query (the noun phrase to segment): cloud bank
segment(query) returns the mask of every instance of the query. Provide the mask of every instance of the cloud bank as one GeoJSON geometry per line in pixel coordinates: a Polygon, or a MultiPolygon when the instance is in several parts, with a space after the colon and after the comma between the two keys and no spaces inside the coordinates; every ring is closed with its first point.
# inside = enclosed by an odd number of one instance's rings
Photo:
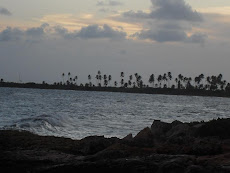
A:
{"type": "Polygon", "coordinates": [[[144,12],[140,10],[140,11],[135,12],[131,10],[131,11],[124,12],[123,15],[125,17],[137,18],[148,19],[169,20],[178,21],[183,21],[200,22],[203,20],[202,15],[196,11],[192,9],[192,8],[190,5],[186,4],[184,0],[151,0],[153,6],[151,12],[149,13],[144,12]]]}
{"type": "Polygon", "coordinates": [[[44,24],[39,27],[28,28],[27,30],[22,30],[18,28],[14,28],[8,27],[2,31],[0,33],[0,41],[2,42],[6,41],[27,40],[40,40],[43,38],[58,38],[54,36],[62,37],[66,39],[75,39],[79,38],[84,39],[106,39],[117,40],[126,39],[127,34],[125,32],[114,29],[105,23],[103,26],[95,25],[90,25],[86,27],[83,27],[79,30],[72,32],[65,28],[60,26],[56,26],[52,27],[47,24],[44,24]]]}
{"type": "Polygon", "coordinates": [[[123,3],[116,1],[112,0],[108,0],[106,1],[98,1],[96,5],[99,6],[119,6],[123,5],[123,3]]]}
{"type": "Polygon", "coordinates": [[[8,9],[1,7],[0,8],[0,15],[2,15],[11,16],[12,14],[8,9]]]}
{"type": "Polygon", "coordinates": [[[176,42],[195,43],[199,43],[203,44],[207,36],[203,33],[192,33],[188,34],[192,29],[192,27],[198,23],[203,23],[203,18],[202,14],[201,14],[196,11],[192,9],[192,7],[183,0],[151,0],[152,4],[151,12],[147,13],[143,11],[133,12],[135,11],[128,11],[123,13],[123,17],[127,18],[134,19],[134,20],[139,19],[143,21],[143,25],[145,21],[149,21],[144,24],[147,25],[146,29],[134,34],[133,36],[139,39],[145,39],[154,41],[159,42],[176,42]]]}

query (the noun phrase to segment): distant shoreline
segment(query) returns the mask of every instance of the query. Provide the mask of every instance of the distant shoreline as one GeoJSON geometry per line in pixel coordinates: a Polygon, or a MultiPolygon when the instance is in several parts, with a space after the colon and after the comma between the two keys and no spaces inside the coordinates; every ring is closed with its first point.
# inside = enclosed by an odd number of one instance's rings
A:
{"type": "Polygon", "coordinates": [[[23,88],[44,89],[48,89],[67,90],[88,91],[112,92],[129,93],[151,94],[174,95],[179,95],[194,96],[198,96],[219,97],[225,97],[229,98],[230,96],[230,92],[219,90],[214,91],[201,89],[183,89],[163,88],[154,88],[150,87],[142,88],[134,88],[114,87],[98,87],[96,86],[92,87],[86,86],[66,85],[58,85],[46,84],[28,83],[24,83],[4,82],[0,82],[0,87],[17,88],[23,88]]]}

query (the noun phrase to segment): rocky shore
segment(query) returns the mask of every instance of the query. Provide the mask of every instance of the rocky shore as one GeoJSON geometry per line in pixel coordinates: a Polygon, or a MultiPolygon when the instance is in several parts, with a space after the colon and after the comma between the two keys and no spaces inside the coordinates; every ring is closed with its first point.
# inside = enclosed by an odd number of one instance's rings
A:
{"type": "Polygon", "coordinates": [[[184,123],[177,121],[170,123],[166,123],[155,120],[150,128],[148,127],[141,131],[134,137],[130,134],[121,139],[115,137],[111,138],[106,138],[102,136],[93,136],[87,137],[81,140],[74,140],[65,138],[46,136],[40,136],[24,131],[20,131],[4,130],[0,131],[0,168],[6,172],[84,172],[88,171],[113,172],[130,172],[134,173],[138,172],[143,173],[211,173],[225,173],[230,172],[230,119],[219,119],[206,122],[200,122],[184,123]]]}

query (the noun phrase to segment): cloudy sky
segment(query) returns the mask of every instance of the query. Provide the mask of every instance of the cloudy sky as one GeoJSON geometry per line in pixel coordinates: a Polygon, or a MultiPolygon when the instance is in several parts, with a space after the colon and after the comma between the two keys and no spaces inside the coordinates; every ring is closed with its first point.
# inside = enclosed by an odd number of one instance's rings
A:
{"type": "Polygon", "coordinates": [[[23,82],[30,82],[28,81],[40,82],[44,80],[50,83],[57,81],[61,81],[61,74],[70,72],[73,76],[77,75],[80,82],[86,82],[88,74],[95,76],[98,70],[104,73],[113,75],[113,79],[118,79],[120,72],[123,71],[127,76],[136,73],[141,74],[145,80],[153,73],[157,75],[170,71],[175,76],[181,73],[185,76],[195,76],[201,73],[208,75],[217,75],[221,72],[226,80],[230,81],[230,1],[224,0],[105,0],[48,0],[0,0],[0,78],[4,78],[7,81],[13,81],[18,82],[20,77],[23,82]]]}

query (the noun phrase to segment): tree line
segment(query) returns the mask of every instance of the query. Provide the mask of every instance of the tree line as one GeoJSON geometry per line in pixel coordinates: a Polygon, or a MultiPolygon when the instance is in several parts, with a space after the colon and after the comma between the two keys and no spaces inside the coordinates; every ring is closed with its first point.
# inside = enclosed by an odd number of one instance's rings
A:
{"type": "MultiPolygon", "coordinates": [[[[156,88],[171,89],[190,90],[194,89],[199,90],[222,91],[226,91],[230,92],[230,83],[223,79],[223,75],[221,74],[214,76],[215,75],[210,76],[206,76],[203,74],[198,75],[193,78],[184,76],[180,74],[174,77],[171,72],[169,72],[157,75],[153,74],[150,75],[147,84],[145,84],[141,75],[137,73],[130,75],[125,76],[125,72],[120,72],[120,80],[112,81],[112,75],[103,74],[99,70],[95,76],[88,75],[88,82],[84,84],[82,83],[78,83],[78,75],[72,75],[70,72],[66,73],[62,73],[61,78],[62,76],[62,81],[58,82],[54,82],[53,85],[58,86],[70,86],[93,87],[104,87],[137,88],[156,88]],[[93,79],[95,79],[95,83],[93,83],[93,79]]],[[[5,83],[4,79],[0,79],[0,83],[5,83]]],[[[44,80],[42,85],[48,85],[44,80]]]]}
{"type": "Polygon", "coordinates": [[[230,91],[230,83],[223,79],[223,74],[208,76],[203,75],[205,74],[201,74],[192,78],[193,77],[188,77],[181,74],[174,77],[171,72],[164,73],[158,75],[152,74],[149,76],[148,83],[144,83],[142,76],[140,74],[136,73],[132,75],[125,76],[125,72],[120,72],[120,80],[112,81],[112,75],[103,74],[99,70],[95,76],[88,75],[88,82],[84,84],[82,83],[78,84],[78,76],[76,75],[73,76],[70,72],[66,73],[62,73],[62,81],[53,83],[56,85],[60,85],[90,87],[111,87],[134,88],[160,88],[183,89],[190,89],[209,90],[213,91],[222,90],[230,91]],[[95,83],[93,83],[93,79],[95,79],[95,83]]]}

